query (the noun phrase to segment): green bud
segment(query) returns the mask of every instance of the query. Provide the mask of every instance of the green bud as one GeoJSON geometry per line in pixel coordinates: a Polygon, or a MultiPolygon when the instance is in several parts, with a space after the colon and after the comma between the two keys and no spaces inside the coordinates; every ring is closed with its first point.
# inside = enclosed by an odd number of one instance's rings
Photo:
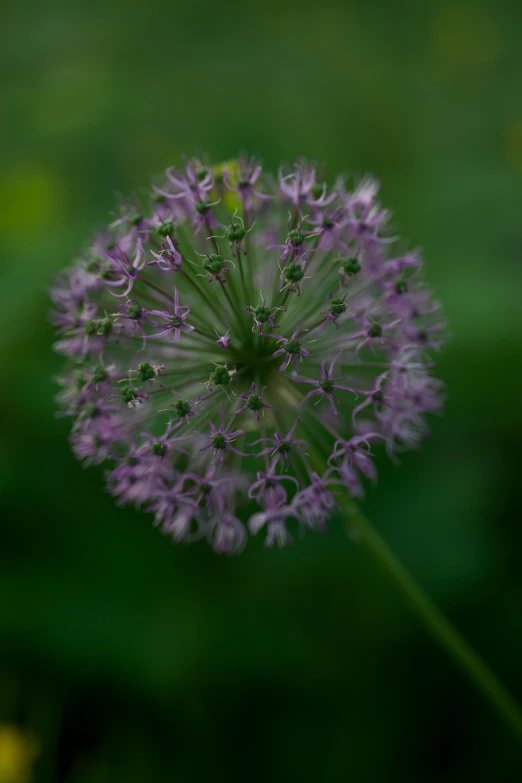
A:
{"type": "Polygon", "coordinates": [[[347,305],[343,302],[342,302],[341,298],[333,298],[331,302],[330,308],[332,315],[339,315],[347,311],[347,305]]]}
{"type": "Polygon", "coordinates": [[[121,398],[124,403],[130,403],[136,399],[136,392],[130,385],[123,387],[121,394],[121,398]]]}
{"type": "Polygon", "coordinates": [[[383,332],[382,327],[377,323],[373,323],[368,331],[368,335],[373,338],[379,337],[382,336],[383,332]]]}
{"type": "Polygon", "coordinates": [[[239,225],[234,225],[229,228],[226,233],[227,239],[232,242],[233,241],[237,242],[242,240],[245,236],[246,232],[244,228],[238,224],[239,225]]]}
{"type": "Polygon", "coordinates": [[[96,331],[96,324],[95,322],[91,320],[87,320],[84,324],[84,331],[86,335],[93,335],[96,331]]]}
{"type": "Polygon", "coordinates": [[[350,276],[355,274],[359,272],[361,268],[356,258],[352,258],[345,262],[342,267],[342,270],[346,275],[350,276]]]}
{"type": "Polygon", "coordinates": [[[183,400],[178,400],[173,406],[176,416],[181,419],[189,414],[191,410],[189,403],[183,400]]]}
{"type": "Polygon", "coordinates": [[[274,311],[274,309],[263,305],[258,305],[254,310],[255,317],[259,323],[267,323],[274,311]]]}
{"type": "Polygon", "coordinates": [[[162,457],[164,456],[166,452],[166,448],[164,444],[163,444],[158,441],[154,442],[156,443],[153,443],[151,448],[152,452],[155,456],[162,457]]]}
{"type": "Polygon", "coordinates": [[[231,375],[226,367],[218,367],[211,375],[211,382],[215,385],[227,386],[230,385],[231,379],[231,375]]]}
{"type": "Polygon", "coordinates": [[[138,371],[138,378],[142,383],[155,377],[155,372],[152,366],[147,362],[143,362],[139,364],[138,371]]]}
{"type": "Polygon", "coordinates": [[[201,214],[205,214],[210,208],[210,202],[207,200],[204,200],[196,202],[195,207],[198,213],[201,214]]]}
{"type": "Polygon", "coordinates": [[[287,242],[291,241],[293,245],[300,245],[304,243],[306,236],[297,230],[295,229],[290,230],[287,238],[287,242]]]}
{"type": "Polygon", "coordinates": [[[134,305],[130,305],[128,309],[128,313],[130,318],[136,320],[140,318],[142,311],[141,306],[138,304],[132,304],[134,305]]]}
{"type": "Polygon", "coordinates": [[[78,391],[80,391],[85,385],[88,381],[88,377],[83,373],[82,372],[78,372],[74,374],[75,380],[75,384],[78,391]]]}
{"type": "Polygon", "coordinates": [[[93,369],[93,373],[92,378],[95,383],[100,383],[107,379],[107,373],[104,367],[100,364],[96,364],[93,369]]]}
{"type": "Polygon", "coordinates": [[[220,256],[217,254],[211,254],[209,257],[210,260],[206,263],[204,265],[205,270],[212,274],[216,274],[222,271],[224,266],[220,256]]]}
{"type": "Polygon", "coordinates": [[[291,282],[298,282],[303,279],[304,275],[304,271],[302,269],[300,264],[292,264],[294,265],[289,265],[284,268],[283,272],[285,279],[291,282]]]}
{"type": "Polygon", "coordinates": [[[158,235],[164,238],[168,236],[173,236],[175,228],[173,221],[165,221],[159,225],[156,229],[158,235]]]}
{"type": "Polygon", "coordinates": [[[111,333],[112,327],[112,323],[109,317],[105,316],[104,318],[99,319],[97,326],[97,334],[103,336],[107,336],[111,333]]]}

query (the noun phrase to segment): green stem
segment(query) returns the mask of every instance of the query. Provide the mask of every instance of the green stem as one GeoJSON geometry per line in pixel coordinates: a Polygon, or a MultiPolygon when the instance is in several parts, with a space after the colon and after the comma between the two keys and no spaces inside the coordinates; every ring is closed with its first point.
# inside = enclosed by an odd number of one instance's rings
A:
{"type": "Polygon", "coordinates": [[[522,710],[497,676],[480,655],[472,647],[429,598],[355,504],[347,500],[342,504],[348,516],[347,522],[351,529],[356,532],[383,569],[401,591],[430,633],[438,643],[471,680],[490,705],[522,741],[522,710]]]}
{"type": "Polygon", "coordinates": [[[192,287],[205,301],[209,306],[219,320],[221,320],[221,315],[218,309],[205,290],[201,289],[198,283],[192,278],[188,272],[181,270],[184,277],[192,287]]]}
{"type": "Polygon", "coordinates": [[[232,316],[235,316],[241,323],[241,316],[238,311],[236,304],[232,300],[230,296],[226,287],[226,283],[223,283],[220,279],[219,281],[220,285],[227,300],[231,308],[232,312],[232,316]]]}
{"type": "Polygon", "coordinates": [[[238,247],[237,258],[239,266],[240,274],[241,285],[243,297],[243,307],[247,306],[249,298],[246,286],[243,264],[245,260],[245,256],[241,257],[241,249],[238,247]]]}

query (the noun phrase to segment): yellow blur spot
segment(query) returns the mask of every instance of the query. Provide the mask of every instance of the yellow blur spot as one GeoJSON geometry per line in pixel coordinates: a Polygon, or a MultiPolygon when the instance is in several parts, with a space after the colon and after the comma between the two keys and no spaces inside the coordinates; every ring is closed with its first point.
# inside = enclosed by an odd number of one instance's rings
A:
{"type": "Polygon", "coordinates": [[[471,86],[480,86],[483,75],[497,60],[500,52],[500,43],[498,30],[491,17],[484,10],[469,4],[457,4],[451,3],[444,8],[435,22],[434,41],[438,63],[448,75],[471,86]]]}
{"type": "Polygon", "coordinates": [[[520,120],[510,124],[506,130],[506,135],[505,139],[506,143],[506,153],[508,160],[515,170],[522,174],[522,120],[520,120]]]}
{"type": "MultiPolygon", "coordinates": [[[[222,179],[226,167],[230,177],[234,181],[234,186],[240,175],[240,169],[239,162],[233,159],[215,165],[211,167],[211,171],[216,179],[218,185],[222,179]]],[[[229,211],[233,213],[241,208],[241,201],[236,193],[231,192],[225,188],[222,192],[221,197],[224,206],[229,211]]],[[[212,201],[217,200],[221,198],[216,188],[211,194],[212,201]]]]}
{"type": "Polygon", "coordinates": [[[52,172],[37,168],[23,168],[14,168],[0,174],[0,231],[7,240],[15,240],[26,239],[38,236],[44,226],[57,215],[62,197],[62,184],[52,172]]]}
{"type": "Polygon", "coordinates": [[[39,752],[39,742],[33,735],[27,732],[23,732],[16,727],[5,724],[0,726],[0,783],[29,783],[32,779],[32,765],[39,752]]]}

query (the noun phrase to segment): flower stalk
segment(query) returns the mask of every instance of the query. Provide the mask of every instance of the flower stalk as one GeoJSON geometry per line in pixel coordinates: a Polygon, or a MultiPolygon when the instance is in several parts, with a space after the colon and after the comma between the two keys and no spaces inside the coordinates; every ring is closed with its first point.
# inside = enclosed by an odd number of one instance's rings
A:
{"type": "Polygon", "coordinates": [[[347,529],[350,534],[355,533],[360,541],[399,590],[410,605],[419,620],[443,650],[464,673],[506,725],[510,728],[520,742],[522,742],[522,709],[487,663],[438,608],[416,581],[353,501],[349,499],[338,500],[346,517],[347,529]]]}

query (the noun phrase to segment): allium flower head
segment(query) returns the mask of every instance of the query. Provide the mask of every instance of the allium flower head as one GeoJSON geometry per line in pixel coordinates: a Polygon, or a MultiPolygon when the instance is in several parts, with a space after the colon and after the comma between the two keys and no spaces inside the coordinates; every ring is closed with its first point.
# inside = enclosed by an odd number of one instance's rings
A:
{"type": "Polygon", "coordinates": [[[375,480],[374,450],[382,444],[392,460],[403,449],[416,448],[427,433],[423,414],[436,412],[442,405],[442,384],[430,375],[433,365],[429,352],[441,348],[445,325],[423,279],[419,252],[402,252],[387,227],[388,213],[377,203],[379,184],[367,176],[351,189],[340,179],[331,187],[317,177],[317,168],[302,161],[271,179],[254,159],[243,159],[214,168],[189,159],[179,171],[169,167],[161,184],[153,187],[147,200],[122,204],[114,222],[95,238],[83,256],[62,275],[51,292],[57,351],[67,358],[59,400],[66,415],[75,416],[71,437],[74,454],[91,465],[108,460],[107,486],[120,503],[130,503],[154,513],[155,524],[176,541],[206,538],[218,553],[240,552],[250,534],[266,531],[266,545],[291,541],[289,524],[323,531],[341,492],[360,498],[364,479],[375,480]],[[250,515],[246,526],[240,519],[242,510],[250,515]]]}

